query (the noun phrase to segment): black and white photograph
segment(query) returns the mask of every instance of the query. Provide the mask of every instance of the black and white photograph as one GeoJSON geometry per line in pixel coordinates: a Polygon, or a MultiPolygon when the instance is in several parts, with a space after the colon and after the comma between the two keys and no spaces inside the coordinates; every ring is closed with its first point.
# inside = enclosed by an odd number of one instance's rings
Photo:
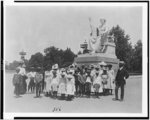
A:
{"type": "Polygon", "coordinates": [[[147,3],[145,2],[64,2],[30,3],[14,2],[4,2],[4,80],[4,119],[10,119],[16,117],[100,117],[148,117],[148,82],[147,61],[148,28],[147,3]]]}

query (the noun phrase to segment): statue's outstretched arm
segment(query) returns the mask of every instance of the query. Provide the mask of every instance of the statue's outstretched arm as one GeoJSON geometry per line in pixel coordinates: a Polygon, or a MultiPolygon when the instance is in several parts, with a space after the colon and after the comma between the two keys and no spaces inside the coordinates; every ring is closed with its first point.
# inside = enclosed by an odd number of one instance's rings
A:
{"type": "Polygon", "coordinates": [[[89,18],[89,21],[91,30],[91,34],[93,34],[93,28],[91,22],[91,18],[89,18]]]}

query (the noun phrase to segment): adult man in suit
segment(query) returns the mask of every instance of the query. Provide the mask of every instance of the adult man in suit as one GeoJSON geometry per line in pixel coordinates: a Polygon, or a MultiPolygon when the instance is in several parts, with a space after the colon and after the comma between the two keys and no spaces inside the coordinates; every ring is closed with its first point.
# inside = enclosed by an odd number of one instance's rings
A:
{"type": "Polygon", "coordinates": [[[128,79],[129,75],[127,71],[126,71],[124,67],[125,63],[122,61],[120,61],[119,65],[119,69],[116,76],[115,83],[116,84],[115,91],[115,98],[112,100],[119,100],[118,97],[118,89],[121,88],[121,92],[120,101],[123,101],[124,97],[124,87],[126,83],[126,79],[128,79]]]}

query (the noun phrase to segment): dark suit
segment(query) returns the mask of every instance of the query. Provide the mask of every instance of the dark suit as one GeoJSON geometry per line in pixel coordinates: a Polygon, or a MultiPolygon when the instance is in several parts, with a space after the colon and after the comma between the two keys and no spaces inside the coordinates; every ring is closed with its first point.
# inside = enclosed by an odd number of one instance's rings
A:
{"type": "Polygon", "coordinates": [[[123,68],[121,70],[119,69],[117,73],[115,83],[116,81],[115,95],[116,99],[118,99],[118,89],[121,88],[121,98],[123,101],[124,97],[124,86],[126,83],[125,78],[126,80],[129,76],[128,72],[123,68]]]}

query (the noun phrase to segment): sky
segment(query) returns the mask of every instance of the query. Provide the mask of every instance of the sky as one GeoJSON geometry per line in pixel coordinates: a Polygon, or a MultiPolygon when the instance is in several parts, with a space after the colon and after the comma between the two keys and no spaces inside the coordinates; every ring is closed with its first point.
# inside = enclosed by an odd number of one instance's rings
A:
{"type": "Polygon", "coordinates": [[[28,53],[25,58],[30,59],[31,55],[37,52],[44,53],[44,49],[51,46],[54,46],[64,50],[68,47],[76,54],[80,49],[80,44],[87,40],[89,36],[90,30],[90,26],[88,20],[90,16],[94,24],[97,24],[100,18],[106,19],[106,25],[109,30],[114,26],[118,25],[131,37],[130,41],[133,45],[140,39],[142,39],[142,7],[124,6],[6,6],[5,11],[5,21],[4,19],[5,27],[4,25],[5,30],[5,34],[4,38],[5,42],[5,61],[11,62],[14,60],[20,60],[19,52],[23,50],[28,53]]]}

